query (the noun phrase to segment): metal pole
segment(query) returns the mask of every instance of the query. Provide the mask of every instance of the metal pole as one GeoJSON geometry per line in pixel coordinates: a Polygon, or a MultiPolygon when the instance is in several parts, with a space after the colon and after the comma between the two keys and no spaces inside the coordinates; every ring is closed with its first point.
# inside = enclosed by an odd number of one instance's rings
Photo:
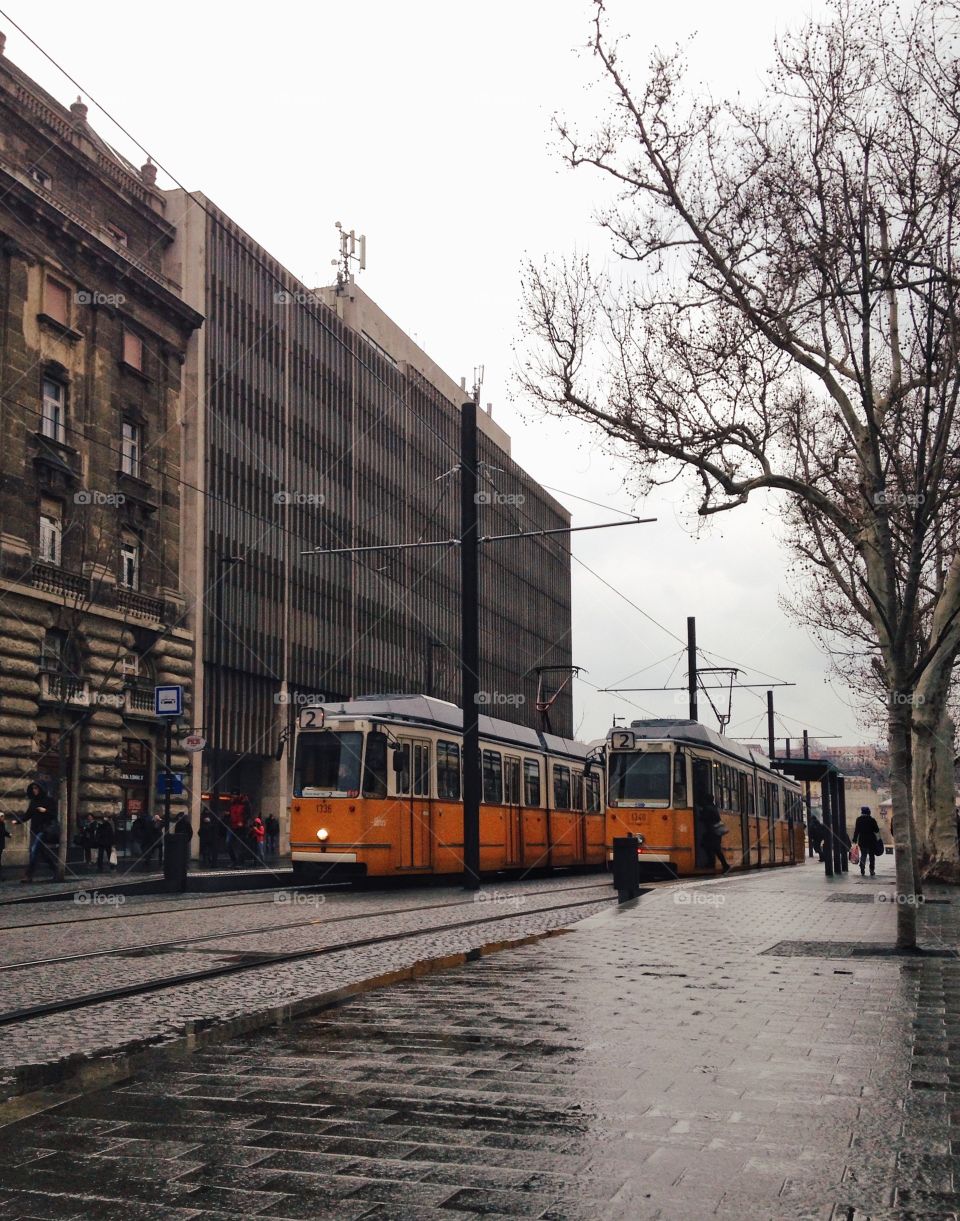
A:
{"type": "Polygon", "coordinates": [[[166,727],[165,764],[164,822],[165,835],[170,833],[171,803],[172,769],[173,717],[168,717],[166,727]]]}
{"type": "Polygon", "coordinates": [[[849,872],[849,853],[846,826],[845,803],[845,786],[843,778],[840,774],[834,773],[836,818],[838,831],[838,838],[840,849],[839,856],[841,872],[845,873],[849,872]]]}
{"type": "Polygon", "coordinates": [[[218,819],[220,815],[219,786],[220,776],[221,733],[220,728],[222,697],[221,686],[222,658],[222,644],[224,636],[222,603],[223,557],[219,554],[214,556],[215,606],[215,615],[214,634],[216,641],[216,663],[213,673],[213,688],[212,731],[211,736],[213,747],[210,751],[212,771],[211,782],[212,806],[218,819]]]}
{"type": "Polygon", "coordinates": [[[775,737],[773,691],[768,689],[767,694],[767,718],[768,740],[768,752],[771,762],[776,758],[775,743],[775,737]]]}
{"type": "Polygon", "coordinates": [[[463,715],[463,884],[466,889],[475,890],[479,888],[481,774],[479,742],[479,596],[478,571],[477,448],[476,401],[463,402],[461,413],[461,692],[463,715]]]}
{"type": "MultiPolygon", "coordinates": [[[[814,851],[811,834],[812,820],[811,786],[809,779],[805,783],[805,802],[807,829],[808,845],[808,854],[811,859],[814,855],[814,851]]],[[[804,759],[809,759],[809,743],[808,732],[805,728],[803,731],[803,755],[804,759]]]]}
{"type": "Polygon", "coordinates": [[[822,818],[824,829],[824,864],[826,877],[834,877],[834,838],[830,779],[828,773],[821,778],[822,818]]]}
{"type": "Polygon", "coordinates": [[[696,647],[696,618],[691,616],[687,618],[688,685],[689,720],[698,721],[698,712],[697,689],[698,689],[696,647]]]}

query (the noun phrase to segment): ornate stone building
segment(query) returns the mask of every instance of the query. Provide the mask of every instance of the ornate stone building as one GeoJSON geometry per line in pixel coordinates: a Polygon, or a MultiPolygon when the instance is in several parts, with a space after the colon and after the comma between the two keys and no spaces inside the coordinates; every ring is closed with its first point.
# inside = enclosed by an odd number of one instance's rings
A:
{"type": "MultiPolygon", "coordinates": [[[[152,164],[136,170],[104,143],[88,124],[86,108],[79,100],[66,109],[3,57],[0,45],[0,434],[0,809],[15,815],[25,808],[25,786],[35,777],[59,793],[69,814],[68,838],[83,816],[105,814],[117,818],[121,833],[140,809],[153,809],[161,732],[152,713],[154,683],[191,683],[194,646],[188,616],[192,593],[181,584],[180,449],[183,365],[189,336],[203,321],[165,272],[165,257],[176,233],[152,164]]],[[[16,860],[25,846],[25,830],[19,830],[6,860],[16,860]]]]}

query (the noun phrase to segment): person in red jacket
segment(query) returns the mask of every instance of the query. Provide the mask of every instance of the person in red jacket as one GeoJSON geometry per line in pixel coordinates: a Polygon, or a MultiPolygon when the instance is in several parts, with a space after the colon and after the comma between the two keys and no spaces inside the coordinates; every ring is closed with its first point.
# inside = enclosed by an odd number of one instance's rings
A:
{"type": "Polygon", "coordinates": [[[235,791],[232,795],[228,813],[230,831],[227,843],[229,856],[234,869],[241,866],[244,853],[244,839],[251,813],[249,799],[239,791],[235,791]]]}

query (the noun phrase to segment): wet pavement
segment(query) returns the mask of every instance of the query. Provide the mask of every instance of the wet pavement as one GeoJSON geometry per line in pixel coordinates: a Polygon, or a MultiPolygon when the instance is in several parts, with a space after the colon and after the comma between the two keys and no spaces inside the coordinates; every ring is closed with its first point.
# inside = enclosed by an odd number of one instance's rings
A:
{"type": "Polygon", "coordinates": [[[956,957],[960,894],[920,911],[929,957],[883,956],[893,937],[892,860],[874,882],[854,874],[828,882],[814,866],[659,891],[537,943],[368,994],[321,1014],[213,1047],[100,1092],[15,1099],[1,1112],[0,1218],[402,1218],[412,1220],[467,1215],[555,1219],[740,1217],[862,1219],[957,1217],[956,1174],[960,1169],[960,961],[956,957]]]}

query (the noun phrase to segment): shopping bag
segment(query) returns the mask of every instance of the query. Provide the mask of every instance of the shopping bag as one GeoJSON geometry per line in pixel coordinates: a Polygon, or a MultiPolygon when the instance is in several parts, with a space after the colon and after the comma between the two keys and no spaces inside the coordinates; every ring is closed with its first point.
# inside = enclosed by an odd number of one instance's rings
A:
{"type": "Polygon", "coordinates": [[[850,863],[858,864],[860,860],[860,850],[858,845],[854,844],[851,848],[849,855],[850,863]]]}
{"type": "Polygon", "coordinates": [[[111,848],[109,855],[109,865],[112,867],[116,867],[118,863],[118,858],[117,853],[115,848],[111,848]]]}

